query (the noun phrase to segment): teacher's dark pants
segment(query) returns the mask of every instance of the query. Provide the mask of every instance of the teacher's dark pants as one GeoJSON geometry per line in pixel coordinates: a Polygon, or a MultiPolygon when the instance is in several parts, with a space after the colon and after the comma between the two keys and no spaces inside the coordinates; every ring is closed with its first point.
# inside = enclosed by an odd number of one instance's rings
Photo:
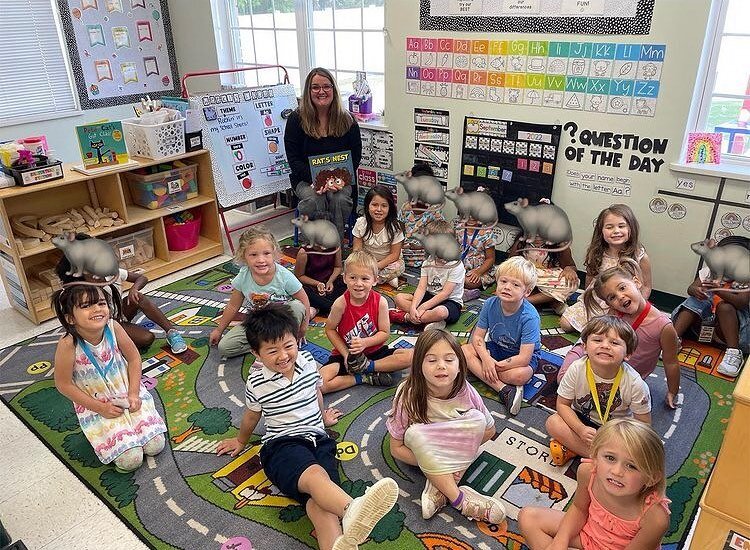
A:
{"type": "Polygon", "coordinates": [[[342,241],[346,235],[345,230],[345,224],[348,220],[353,208],[352,189],[351,185],[346,186],[338,192],[329,191],[323,194],[310,193],[310,183],[300,182],[295,190],[297,195],[300,199],[297,207],[301,215],[306,215],[311,218],[328,219],[333,222],[336,226],[342,241]]]}

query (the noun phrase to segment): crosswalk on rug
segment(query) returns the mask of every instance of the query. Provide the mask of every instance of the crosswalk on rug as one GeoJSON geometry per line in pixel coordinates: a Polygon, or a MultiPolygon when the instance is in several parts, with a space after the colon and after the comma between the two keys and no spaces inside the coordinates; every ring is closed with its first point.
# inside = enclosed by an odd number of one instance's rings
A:
{"type": "MultiPolygon", "coordinates": [[[[266,478],[258,455],[262,422],[246,451],[234,458],[215,455],[219,441],[236,434],[243,412],[245,380],[254,360],[251,355],[225,360],[208,343],[208,337],[229,297],[236,266],[228,262],[147,293],[178,327],[190,347],[185,353],[173,356],[159,328],[143,317],[137,321],[157,332],[157,340],[143,355],[143,376],[168,427],[168,447],[134,473],[124,474],[100,463],[81,431],[72,404],[54,388],[52,359],[61,332],[59,328],[0,351],[0,398],[55,454],[150,547],[160,549],[317,549],[313,528],[300,505],[281,494],[266,478]]],[[[544,358],[524,390],[524,405],[517,416],[509,418],[492,391],[481,383],[473,381],[496,420],[497,435],[483,446],[481,454],[464,475],[463,482],[481,493],[501,498],[508,512],[508,521],[496,526],[468,520],[449,508],[429,520],[422,520],[419,502],[425,479],[417,469],[392,459],[385,423],[395,388],[360,386],[326,396],[326,405],[341,409],[345,415],[331,430],[337,440],[343,489],[357,497],[375,480],[390,475],[400,484],[398,505],[378,524],[364,548],[403,549],[521,549],[525,547],[516,522],[519,508],[528,505],[565,509],[576,490],[575,461],[558,468],[551,463],[544,423],[554,405],[557,369],[574,336],[559,333],[556,315],[542,317],[544,358]]],[[[679,357],[684,364],[678,410],[666,410],[664,373],[660,366],[647,381],[654,399],[653,426],[665,442],[671,523],[663,548],[680,548],[697,510],[698,501],[719,450],[732,405],[733,382],[714,373],[722,352],[710,347],[687,344],[679,357]]],[[[306,348],[323,364],[331,348],[323,332],[323,319],[317,318],[309,330],[306,348]]],[[[448,328],[465,341],[474,325],[484,297],[468,303],[460,320],[448,328]]],[[[393,326],[390,342],[391,347],[412,347],[418,334],[408,327],[393,326]]],[[[284,265],[293,265],[294,251],[285,249],[284,265]]]]}

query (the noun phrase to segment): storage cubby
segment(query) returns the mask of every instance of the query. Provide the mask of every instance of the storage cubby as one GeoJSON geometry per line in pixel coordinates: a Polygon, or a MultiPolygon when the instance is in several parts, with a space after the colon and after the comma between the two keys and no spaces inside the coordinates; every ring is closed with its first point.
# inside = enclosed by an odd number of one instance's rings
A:
{"type": "Polygon", "coordinates": [[[149,229],[153,240],[153,258],[130,269],[142,271],[151,280],[224,253],[209,151],[199,150],[167,159],[154,160],[134,158],[139,164],[97,175],[88,176],[71,170],[71,165],[64,165],[64,179],[29,186],[0,189],[0,246],[3,283],[14,307],[36,323],[52,318],[54,314],[48,302],[40,301],[40,296],[46,292],[36,274],[48,264],[54,265],[62,254],[49,242],[44,242],[32,248],[26,248],[20,245],[12,231],[11,218],[22,215],[41,217],[60,214],[71,208],[81,209],[85,205],[117,212],[124,223],[118,226],[99,227],[87,232],[93,236],[106,240],[117,238],[126,240],[128,235],[149,229]],[[162,208],[148,209],[135,204],[124,174],[139,168],[157,165],[180,159],[189,164],[197,164],[198,196],[183,202],[175,203],[162,208]],[[200,210],[202,222],[199,244],[191,249],[177,252],[168,250],[163,218],[168,215],[193,208],[200,210]]]}

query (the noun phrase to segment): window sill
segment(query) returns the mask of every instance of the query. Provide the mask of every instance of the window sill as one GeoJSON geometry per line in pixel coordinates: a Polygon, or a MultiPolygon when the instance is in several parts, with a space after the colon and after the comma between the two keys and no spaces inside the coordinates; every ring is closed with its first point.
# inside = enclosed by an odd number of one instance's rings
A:
{"type": "Polygon", "coordinates": [[[385,131],[390,131],[388,126],[383,116],[380,116],[379,118],[367,121],[357,121],[360,128],[385,131]]]}
{"type": "Polygon", "coordinates": [[[710,176],[750,182],[750,165],[730,164],[717,164],[679,163],[669,163],[670,170],[674,172],[710,176]]]}

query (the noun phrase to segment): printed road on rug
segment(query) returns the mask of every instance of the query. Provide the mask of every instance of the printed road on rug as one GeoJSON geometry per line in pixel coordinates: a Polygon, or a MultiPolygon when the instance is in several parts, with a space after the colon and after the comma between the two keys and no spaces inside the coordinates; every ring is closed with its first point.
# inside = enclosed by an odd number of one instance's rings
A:
{"type": "MultiPolygon", "coordinates": [[[[230,281],[238,269],[229,262],[148,293],[151,299],[179,326],[190,348],[182,355],[172,355],[162,333],[144,355],[143,376],[169,429],[169,446],[134,473],[121,474],[99,462],[80,429],[71,403],[54,389],[52,359],[61,330],[54,330],[4,349],[0,355],[0,397],[29,428],[152,548],[228,549],[317,548],[312,527],[301,506],[281,494],[265,477],[255,444],[234,459],[214,455],[219,440],[235,435],[243,413],[245,379],[254,359],[251,355],[223,361],[207,339],[231,292],[230,281]]],[[[402,491],[397,506],[379,523],[364,548],[433,549],[525,548],[516,521],[518,511],[524,504],[564,509],[576,490],[573,462],[559,469],[551,464],[544,424],[554,405],[556,372],[562,356],[575,337],[559,334],[556,315],[542,316],[544,355],[535,375],[524,389],[525,405],[516,417],[507,418],[494,393],[481,383],[474,381],[496,421],[497,436],[483,446],[481,454],[465,474],[463,482],[483,493],[498,496],[508,509],[508,521],[498,526],[472,522],[447,508],[427,522],[421,518],[419,502],[425,479],[417,469],[391,459],[385,421],[395,389],[364,386],[326,396],[326,403],[345,412],[335,427],[344,490],[356,497],[374,480],[389,475],[397,480],[402,491]]],[[[679,548],[695,514],[699,498],[719,449],[731,408],[733,383],[707,372],[720,360],[721,352],[703,345],[686,350],[679,409],[673,413],[662,405],[666,389],[661,367],[648,380],[654,400],[653,425],[664,441],[667,452],[668,495],[672,502],[672,519],[664,548],[679,548]]],[[[307,347],[322,364],[330,350],[320,317],[309,330],[307,347]]],[[[465,341],[476,320],[484,297],[469,303],[459,322],[449,328],[465,341]]],[[[416,339],[416,331],[394,326],[390,345],[410,348],[416,339]]],[[[293,266],[294,254],[288,249],[281,263],[293,266]]],[[[139,323],[158,331],[150,321],[141,317],[139,323]]],[[[402,289],[409,289],[416,282],[411,275],[402,289]]]]}

